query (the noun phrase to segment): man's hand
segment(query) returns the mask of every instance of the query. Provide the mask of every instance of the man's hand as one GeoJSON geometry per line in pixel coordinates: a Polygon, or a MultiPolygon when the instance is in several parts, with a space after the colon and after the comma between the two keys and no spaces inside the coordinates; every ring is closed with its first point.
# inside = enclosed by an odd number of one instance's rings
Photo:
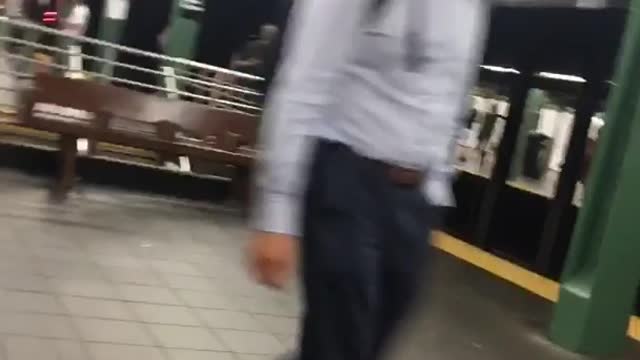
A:
{"type": "Polygon", "coordinates": [[[295,270],[297,253],[297,239],[291,235],[262,232],[258,232],[254,236],[250,245],[248,254],[250,270],[257,281],[266,286],[277,288],[283,288],[295,270]]]}

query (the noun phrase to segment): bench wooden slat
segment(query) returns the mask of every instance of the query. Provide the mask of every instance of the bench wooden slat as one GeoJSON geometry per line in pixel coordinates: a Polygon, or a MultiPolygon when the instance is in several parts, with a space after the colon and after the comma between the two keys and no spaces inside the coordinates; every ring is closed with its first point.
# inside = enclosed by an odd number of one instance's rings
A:
{"type": "MultiPolygon", "coordinates": [[[[77,137],[90,139],[90,154],[95,154],[97,141],[158,152],[161,162],[181,155],[244,168],[250,167],[255,156],[255,144],[257,136],[257,118],[244,114],[218,110],[202,105],[179,100],[172,100],[90,81],[61,78],[42,72],[35,77],[35,89],[24,96],[24,110],[20,116],[22,122],[30,128],[61,134],[62,169],[59,181],[61,191],[67,191],[71,184],[69,171],[76,171],[67,161],[75,161],[75,154],[70,147],[77,137]]],[[[248,174],[248,169],[238,173],[248,174]]]]}

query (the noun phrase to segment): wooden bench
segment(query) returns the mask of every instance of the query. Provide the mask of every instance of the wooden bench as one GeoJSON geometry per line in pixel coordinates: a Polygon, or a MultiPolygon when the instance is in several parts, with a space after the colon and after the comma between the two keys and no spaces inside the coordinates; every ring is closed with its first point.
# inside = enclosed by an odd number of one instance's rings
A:
{"type": "Polygon", "coordinates": [[[36,75],[33,90],[23,96],[24,101],[18,120],[26,127],[60,134],[59,146],[60,152],[59,174],[54,189],[54,196],[63,198],[73,186],[76,177],[77,139],[84,138],[89,139],[89,154],[95,153],[97,145],[100,142],[153,151],[160,155],[158,161],[162,166],[165,161],[183,156],[234,167],[235,174],[233,178],[235,195],[247,200],[249,171],[254,159],[257,128],[257,119],[250,115],[213,109],[203,105],[177,100],[171,100],[109,85],[95,83],[90,81],[67,79],[43,73],[36,75]]]}

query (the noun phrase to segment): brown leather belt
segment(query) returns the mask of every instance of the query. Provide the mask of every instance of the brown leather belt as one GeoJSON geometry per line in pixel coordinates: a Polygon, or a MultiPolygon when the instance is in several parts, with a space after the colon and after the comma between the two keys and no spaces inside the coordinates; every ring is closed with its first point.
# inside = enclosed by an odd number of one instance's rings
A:
{"type": "Polygon", "coordinates": [[[379,160],[365,157],[356,153],[348,146],[342,143],[325,140],[321,139],[320,144],[341,149],[345,149],[350,154],[352,154],[361,159],[364,159],[373,163],[375,167],[385,173],[392,184],[403,187],[412,188],[421,186],[426,178],[428,177],[428,172],[418,170],[410,168],[407,168],[392,164],[379,160]]]}
{"type": "Polygon", "coordinates": [[[424,172],[413,169],[405,168],[393,165],[385,164],[389,178],[393,184],[400,186],[411,187],[416,187],[421,186],[426,176],[424,172]]]}

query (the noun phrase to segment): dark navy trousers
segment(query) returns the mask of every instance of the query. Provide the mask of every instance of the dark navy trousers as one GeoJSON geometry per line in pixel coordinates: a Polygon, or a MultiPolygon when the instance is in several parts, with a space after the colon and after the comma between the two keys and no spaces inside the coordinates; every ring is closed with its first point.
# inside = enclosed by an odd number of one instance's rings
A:
{"type": "Polygon", "coordinates": [[[388,175],[388,168],[385,164],[359,156],[345,145],[320,140],[315,147],[305,199],[304,225],[301,251],[306,304],[300,356],[300,360],[378,360],[390,336],[407,313],[417,295],[419,284],[424,278],[424,268],[429,247],[428,240],[435,213],[417,187],[394,185],[388,175]]]}

